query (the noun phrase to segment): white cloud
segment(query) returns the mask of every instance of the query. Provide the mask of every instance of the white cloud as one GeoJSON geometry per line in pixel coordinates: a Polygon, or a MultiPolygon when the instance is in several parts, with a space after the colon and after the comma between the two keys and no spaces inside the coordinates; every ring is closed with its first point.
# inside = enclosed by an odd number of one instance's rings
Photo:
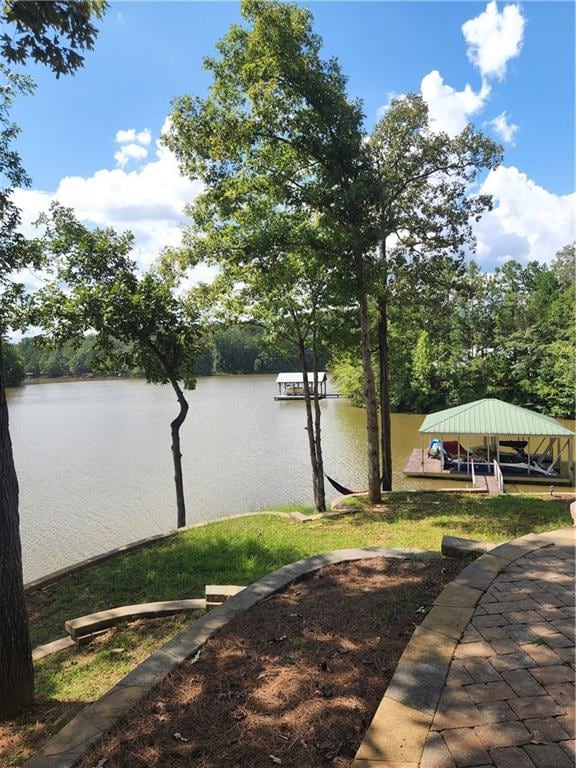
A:
{"type": "Polygon", "coordinates": [[[146,146],[150,144],[151,140],[151,133],[149,129],[145,129],[139,132],[132,128],[133,129],[118,130],[115,136],[116,143],[122,144],[135,142],[146,146]]]}
{"type": "Polygon", "coordinates": [[[487,123],[492,127],[498,138],[504,142],[513,146],[515,145],[514,136],[518,130],[518,126],[512,122],[508,122],[505,111],[487,123]]]}
{"type": "Polygon", "coordinates": [[[513,258],[523,263],[532,260],[549,263],[559,249],[575,238],[574,226],[576,207],[576,193],[568,195],[555,195],[537,184],[515,167],[501,166],[489,173],[479,191],[493,195],[494,209],[484,215],[481,221],[474,226],[478,241],[477,258],[479,262],[488,267],[513,258]]]}
{"type": "MultiPolygon", "coordinates": [[[[508,61],[519,55],[523,40],[525,21],[519,5],[506,5],[500,13],[495,0],[491,0],[480,15],[464,23],[461,28],[467,44],[467,57],[480,71],[482,78],[480,90],[476,91],[467,83],[461,92],[447,84],[438,70],[433,70],[423,77],[421,84],[421,93],[429,108],[430,127],[435,131],[443,131],[453,136],[464,129],[474,115],[481,111],[488,101],[491,91],[489,78],[496,77],[500,79],[504,77],[508,61]]],[[[518,126],[506,122],[504,112],[491,123],[502,140],[511,144],[518,126]]],[[[377,119],[383,117],[390,108],[392,99],[403,96],[391,92],[387,94],[388,102],[377,109],[377,119]]]]}
{"type": "Polygon", "coordinates": [[[452,137],[464,129],[472,116],[483,108],[490,93],[490,86],[484,81],[479,92],[475,92],[468,83],[461,92],[456,90],[444,82],[438,70],[433,70],[422,79],[421,86],[422,95],[428,106],[430,127],[435,131],[444,131],[452,137]]]}
{"type": "Polygon", "coordinates": [[[74,209],[80,219],[89,224],[99,226],[111,226],[120,231],[131,230],[136,238],[135,256],[141,267],[147,268],[165,246],[177,246],[181,240],[181,227],[186,221],[182,209],[202,191],[201,182],[191,181],[180,175],[176,159],[170,151],[156,142],[155,158],[130,171],[123,168],[102,169],[87,177],[76,176],[63,178],[54,192],[35,190],[17,190],[14,195],[15,203],[22,209],[23,229],[26,234],[31,234],[31,224],[41,211],[47,210],[52,200],[56,200],[63,205],[74,209]]]}
{"type": "Polygon", "coordinates": [[[130,160],[142,160],[148,156],[148,150],[144,147],[133,143],[124,145],[114,154],[114,158],[120,168],[124,168],[130,160]]]}
{"type": "Polygon", "coordinates": [[[525,22],[519,5],[506,5],[500,13],[495,0],[491,0],[480,15],[462,24],[462,31],[467,44],[467,55],[469,59],[479,70],[483,77],[496,77],[501,80],[506,72],[506,67],[508,62],[519,55],[523,41],[525,22]]]}
{"type": "Polygon", "coordinates": [[[149,145],[151,141],[151,133],[149,129],[145,129],[137,133],[136,138],[137,142],[143,145],[149,145]]]}

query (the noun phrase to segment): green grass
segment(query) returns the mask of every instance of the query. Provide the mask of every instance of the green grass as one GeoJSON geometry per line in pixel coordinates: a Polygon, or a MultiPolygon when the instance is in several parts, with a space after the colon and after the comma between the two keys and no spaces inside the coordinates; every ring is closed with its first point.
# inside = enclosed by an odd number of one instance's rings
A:
{"type": "Polygon", "coordinates": [[[293,504],[289,505],[283,505],[275,507],[273,511],[278,512],[290,513],[293,512],[300,512],[301,514],[310,515],[315,514],[315,510],[313,506],[302,504],[293,504]]]}
{"type": "MultiPolygon", "coordinates": [[[[133,553],[120,555],[29,596],[33,646],[64,636],[64,620],[118,605],[203,596],[206,583],[247,585],[266,573],[311,554],[352,546],[410,547],[439,550],[443,534],[495,541],[571,525],[568,504],[531,497],[433,493],[390,493],[380,511],[369,511],[362,496],[352,502],[363,508],[344,516],[300,523],[278,515],[248,516],[184,531],[133,553]]],[[[87,702],[95,700],[192,619],[191,615],[137,622],[113,629],[87,647],[62,652],[36,663],[36,705],[18,720],[0,724],[0,768],[14,768],[21,765],[48,737],[63,727],[87,702]]],[[[277,511],[314,512],[309,506],[291,506],[277,511]]]]}
{"type": "Polygon", "coordinates": [[[188,530],[133,553],[120,555],[100,565],[68,577],[58,584],[31,595],[29,601],[32,615],[31,632],[34,646],[62,636],[65,620],[103,609],[125,604],[203,596],[205,584],[249,584],[268,572],[301,558],[324,551],[355,546],[408,547],[439,550],[443,534],[447,534],[485,540],[502,541],[534,531],[539,532],[572,524],[567,503],[553,502],[534,497],[504,496],[492,497],[469,494],[435,493],[396,493],[389,495],[384,512],[362,511],[345,516],[301,523],[277,516],[248,516],[188,530]]]}
{"type": "Polygon", "coordinates": [[[196,611],[183,615],[153,620],[142,620],[118,626],[110,630],[87,646],[79,649],[71,649],[48,657],[35,664],[35,689],[38,702],[53,700],[72,702],[77,701],[90,701],[97,698],[182,628],[204,612],[196,611]]]}
{"type": "Polygon", "coordinates": [[[88,703],[97,699],[200,613],[192,612],[186,615],[146,621],[139,621],[113,628],[86,647],[61,652],[35,663],[35,706],[16,720],[0,724],[0,768],[13,768],[19,766],[39,748],[44,741],[59,730],[88,703]]]}

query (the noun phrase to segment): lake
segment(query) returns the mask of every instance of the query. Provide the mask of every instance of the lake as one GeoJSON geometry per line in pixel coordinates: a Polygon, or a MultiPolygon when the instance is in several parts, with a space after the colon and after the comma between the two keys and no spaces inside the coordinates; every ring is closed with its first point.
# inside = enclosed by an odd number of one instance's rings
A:
{"type": "MultiPolygon", "coordinates": [[[[8,391],[11,430],[20,488],[21,527],[25,580],[30,580],[80,560],[143,537],[175,528],[176,514],[169,426],[178,406],[170,386],[149,385],[140,379],[106,379],[28,384],[8,391]]],[[[273,375],[203,377],[198,380],[197,390],[189,394],[190,412],[181,432],[188,523],[293,503],[312,503],[312,488],[303,402],[278,402],[273,399],[276,389],[273,375]]],[[[365,413],[343,399],[321,401],[325,471],[347,486],[360,489],[366,486],[365,413]]],[[[424,416],[416,414],[392,415],[393,489],[439,487],[438,481],[404,477],[402,470],[412,449],[422,444],[418,429],[424,416]]],[[[441,487],[466,487],[459,481],[443,482],[441,487]]],[[[328,500],[337,495],[327,483],[328,500]]]]}

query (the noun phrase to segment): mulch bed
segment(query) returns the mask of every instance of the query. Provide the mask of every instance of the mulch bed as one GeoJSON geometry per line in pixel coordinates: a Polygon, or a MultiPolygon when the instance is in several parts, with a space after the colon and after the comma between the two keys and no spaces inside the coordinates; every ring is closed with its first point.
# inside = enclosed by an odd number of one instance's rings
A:
{"type": "Polygon", "coordinates": [[[80,768],[140,768],[193,766],[197,768],[272,768],[276,765],[304,768],[347,768],[351,763],[408,640],[437,595],[461,568],[463,563],[449,560],[422,562],[376,558],[327,567],[236,618],[204,645],[198,660],[184,662],[79,763],[80,768]]]}

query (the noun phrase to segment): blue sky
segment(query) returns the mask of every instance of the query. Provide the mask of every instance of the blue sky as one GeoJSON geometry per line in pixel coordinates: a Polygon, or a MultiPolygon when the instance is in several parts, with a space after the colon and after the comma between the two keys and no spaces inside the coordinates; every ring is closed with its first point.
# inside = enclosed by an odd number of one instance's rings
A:
{"type": "MultiPolygon", "coordinates": [[[[469,120],[505,144],[504,166],[483,182],[495,198],[495,210],[478,226],[479,260],[488,269],[508,258],[550,260],[555,250],[573,237],[574,185],[574,5],[569,2],[488,3],[452,2],[311,2],[316,31],[323,37],[326,54],[337,56],[349,78],[349,94],[363,100],[368,129],[391,95],[422,90],[436,128],[456,132],[469,120]]],[[[215,42],[233,22],[241,21],[238,2],[111,2],[94,51],[87,54],[85,67],[75,77],[56,80],[39,67],[29,68],[39,85],[34,96],[18,101],[13,115],[23,129],[18,146],[33,180],[33,190],[18,195],[27,221],[53,197],[76,207],[85,221],[135,230],[143,264],[149,263],[164,241],[177,242],[182,205],[199,191],[199,186],[178,178],[176,164],[155,144],[174,97],[186,93],[204,94],[209,81],[202,68],[202,58],[213,53],[215,42]]]]}

